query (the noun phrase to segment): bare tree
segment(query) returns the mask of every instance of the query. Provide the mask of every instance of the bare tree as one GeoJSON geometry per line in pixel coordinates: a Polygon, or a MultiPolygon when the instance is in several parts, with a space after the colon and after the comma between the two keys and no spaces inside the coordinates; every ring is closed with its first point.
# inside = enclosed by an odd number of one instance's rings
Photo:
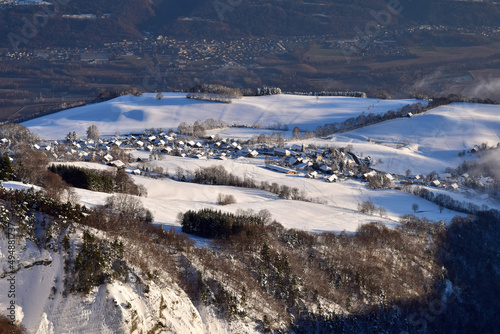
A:
{"type": "Polygon", "coordinates": [[[272,216],[268,209],[261,209],[258,213],[258,217],[261,218],[262,222],[266,225],[271,223],[272,219],[272,216]]]}
{"type": "Polygon", "coordinates": [[[176,178],[178,181],[182,179],[184,176],[184,171],[181,167],[177,167],[176,170],[176,178]]]}
{"type": "Polygon", "coordinates": [[[217,203],[220,205],[227,205],[236,203],[236,200],[234,196],[232,195],[228,195],[220,193],[219,192],[217,199],[217,203]]]}
{"type": "Polygon", "coordinates": [[[117,194],[107,198],[106,203],[107,206],[124,214],[130,217],[140,219],[149,222],[153,222],[153,217],[150,211],[144,208],[141,199],[135,196],[124,194],[117,194]]]}
{"type": "Polygon", "coordinates": [[[366,201],[358,204],[358,209],[360,212],[372,215],[375,210],[376,210],[376,206],[370,201],[366,201]]]}
{"type": "Polygon", "coordinates": [[[378,210],[380,217],[386,217],[387,215],[387,210],[385,208],[381,207],[379,207],[378,210]]]}
{"type": "Polygon", "coordinates": [[[412,206],[413,211],[416,213],[418,211],[419,207],[418,203],[417,205],[415,202],[412,206]]]}
{"type": "Polygon", "coordinates": [[[27,146],[23,144],[14,154],[14,163],[12,164],[15,174],[21,181],[33,184],[42,185],[48,161],[47,155],[43,152],[36,150],[32,150],[27,146]]]}

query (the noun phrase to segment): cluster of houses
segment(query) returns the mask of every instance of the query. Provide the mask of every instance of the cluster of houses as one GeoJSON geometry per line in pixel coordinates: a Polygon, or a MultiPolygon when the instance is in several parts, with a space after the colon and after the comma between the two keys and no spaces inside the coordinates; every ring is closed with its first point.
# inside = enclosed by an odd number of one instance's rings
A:
{"type": "Polygon", "coordinates": [[[470,187],[486,189],[494,187],[495,183],[494,178],[481,176],[479,177],[471,177],[467,172],[457,177],[453,177],[451,173],[442,173],[444,174],[436,175],[431,178],[420,175],[411,175],[406,177],[402,177],[401,184],[408,184],[426,186],[445,189],[453,191],[457,191],[461,188],[468,188],[463,191],[472,196],[476,195],[476,192],[470,187]]]}
{"type": "Polygon", "coordinates": [[[305,148],[304,145],[292,145],[289,150],[282,148],[274,148],[273,155],[277,161],[274,163],[266,163],[267,168],[274,171],[289,174],[301,174],[308,178],[315,179],[322,178],[327,182],[336,182],[339,178],[364,177],[358,172],[368,169],[371,158],[360,159],[354,154],[343,149],[314,149],[310,150],[305,148]]]}
{"type": "Polygon", "coordinates": [[[377,175],[383,177],[396,185],[418,185],[445,189],[450,191],[461,192],[472,197],[478,196],[487,199],[489,195],[485,194],[480,195],[472,188],[479,189],[487,189],[495,187],[495,180],[491,177],[472,177],[466,173],[454,178],[451,173],[444,173],[440,175],[425,176],[421,175],[411,175],[405,176],[379,172],[369,168],[371,161],[370,157],[361,159],[354,154],[343,149],[331,149],[327,150],[323,149],[307,150],[302,146],[292,145],[290,150],[278,148],[274,148],[275,163],[266,164],[267,168],[274,171],[287,174],[298,174],[313,179],[322,179],[327,182],[335,182],[341,179],[350,178],[366,180],[377,175]]]}
{"type": "MultiPolygon", "coordinates": [[[[223,160],[245,156],[254,158],[260,155],[259,151],[244,146],[239,142],[227,139],[216,140],[215,136],[210,136],[201,141],[196,141],[178,137],[175,132],[148,135],[142,134],[133,134],[122,137],[104,138],[93,140],[83,139],[55,141],[43,141],[33,145],[32,148],[45,152],[50,161],[91,161],[122,166],[126,164],[115,162],[134,150],[150,152],[152,159],[159,159],[163,154],[202,159],[216,159],[223,160]]],[[[8,145],[9,141],[5,138],[0,140],[3,144],[8,145]]],[[[127,162],[131,162],[131,158],[127,162]]]]}
{"type": "MultiPolygon", "coordinates": [[[[136,161],[129,153],[134,150],[150,152],[150,159],[161,159],[162,155],[172,155],[189,158],[226,160],[242,157],[254,158],[265,155],[265,165],[268,169],[279,173],[300,175],[313,179],[321,179],[327,182],[333,182],[347,178],[366,179],[381,173],[370,169],[371,157],[362,159],[345,149],[324,148],[306,149],[304,145],[293,145],[289,148],[271,147],[267,145],[247,146],[239,141],[218,138],[210,136],[200,140],[191,140],[173,132],[167,133],[162,132],[153,134],[132,134],[125,136],[87,140],[83,139],[41,142],[33,145],[34,149],[45,152],[50,161],[87,161],[100,162],[120,168],[125,168],[129,173],[141,174],[140,170],[133,168],[127,167],[128,163],[136,161]]],[[[476,195],[472,187],[486,189],[495,186],[495,180],[490,177],[471,178],[467,173],[455,178],[449,172],[444,174],[424,177],[423,175],[409,175],[405,176],[385,174],[385,178],[398,185],[418,185],[442,188],[453,191],[458,191],[462,188],[472,196],[476,195]]],[[[0,145],[6,146],[10,144],[8,139],[4,138],[0,140],[0,145]]]]}

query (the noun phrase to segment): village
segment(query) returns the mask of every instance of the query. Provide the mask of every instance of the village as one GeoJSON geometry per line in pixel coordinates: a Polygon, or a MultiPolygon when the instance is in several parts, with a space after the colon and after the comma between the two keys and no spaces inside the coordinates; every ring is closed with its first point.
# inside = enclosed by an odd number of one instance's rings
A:
{"type": "MultiPolygon", "coordinates": [[[[450,172],[438,174],[434,173],[427,175],[411,175],[409,169],[404,176],[377,171],[373,168],[370,156],[361,158],[347,148],[322,147],[310,145],[287,143],[282,139],[275,143],[257,143],[252,140],[242,141],[211,135],[201,137],[182,135],[170,130],[165,132],[160,129],[148,129],[141,133],[122,135],[117,133],[113,136],[85,139],[78,138],[76,132],[70,132],[65,140],[42,141],[32,145],[32,148],[44,152],[49,161],[62,163],[77,161],[96,162],[122,169],[131,174],[158,178],[168,176],[162,169],[154,168],[152,161],[163,160],[166,155],[189,159],[224,160],[247,158],[252,159],[261,159],[262,165],[270,171],[332,183],[353,179],[369,183],[370,188],[393,188],[407,191],[410,185],[440,189],[462,194],[468,197],[477,197],[483,200],[499,197],[499,191],[495,192],[497,181],[490,177],[473,177],[466,173],[460,175],[450,172]],[[133,152],[148,153],[148,158],[135,158],[133,152]]],[[[7,151],[10,144],[9,139],[3,138],[0,142],[3,151],[7,151]]],[[[469,154],[475,153],[480,149],[476,146],[469,154]]]]}

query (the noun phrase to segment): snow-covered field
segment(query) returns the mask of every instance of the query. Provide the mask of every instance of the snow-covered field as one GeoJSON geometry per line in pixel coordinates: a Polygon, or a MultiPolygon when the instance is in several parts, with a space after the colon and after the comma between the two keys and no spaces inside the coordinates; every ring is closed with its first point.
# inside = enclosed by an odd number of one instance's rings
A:
{"type": "MultiPolygon", "coordinates": [[[[417,214],[435,220],[443,220],[448,221],[458,213],[450,211],[439,212],[438,206],[415,196],[394,190],[375,190],[368,188],[366,183],[354,180],[350,180],[334,183],[328,183],[318,179],[308,179],[302,176],[277,173],[264,168],[264,159],[242,159],[223,161],[188,159],[168,156],[164,160],[153,162],[167,169],[172,173],[179,167],[193,172],[200,167],[205,167],[219,164],[235,175],[246,176],[258,181],[275,182],[280,185],[285,185],[303,190],[309,197],[328,201],[326,205],[280,199],[276,195],[258,190],[240,188],[207,186],[173,181],[165,181],[171,186],[165,190],[171,189],[169,197],[176,202],[175,208],[179,211],[193,207],[216,206],[215,202],[218,193],[231,194],[235,196],[238,203],[229,206],[217,207],[224,210],[233,211],[239,208],[244,209],[251,208],[255,210],[268,209],[276,220],[282,223],[285,227],[311,231],[330,231],[337,232],[344,231],[353,232],[361,224],[373,221],[380,221],[393,227],[401,215],[414,213],[412,209],[412,203],[418,203],[421,212],[417,214]],[[358,204],[368,200],[372,201],[375,205],[384,207],[387,211],[387,218],[362,214],[358,212],[358,204]]],[[[152,197],[164,198],[165,192],[153,190],[144,202],[147,203],[152,197]]],[[[173,212],[164,220],[168,223],[175,217],[173,212]]],[[[146,182],[141,177],[135,177],[136,183],[146,182]]],[[[156,181],[152,181],[151,185],[145,184],[150,190],[156,181]]]]}
{"type": "Polygon", "coordinates": [[[104,102],[66,110],[58,113],[34,119],[22,124],[45,139],[64,139],[69,131],[76,131],[79,136],[84,137],[88,126],[95,123],[102,135],[112,135],[116,132],[125,133],[142,132],[146,129],[155,128],[176,128],[181,122],[192,123],[198,120],[203,121],[208,119],[223,120],[228,124],[253,125],[258,123],[265,127],[278,124],[287,125],[291,130],[295,125],[305,130],[314,130],[318,126],[327,123],[341,122],[351,117],[356,117],[363,113],[381,114],[391,110],[396,110],[405,105],[417,102],[416,100],[384,100],[342,97],[322,97],[286,95],[279,95],[256,97],[244,97],[240,99],[236,99],[230,104],[200,101],[186,98],[186,93],[163,93],[164,97],[161,101],[155,98],[156,94],[144,94],[140,97],[128,95],[104,102]]]}

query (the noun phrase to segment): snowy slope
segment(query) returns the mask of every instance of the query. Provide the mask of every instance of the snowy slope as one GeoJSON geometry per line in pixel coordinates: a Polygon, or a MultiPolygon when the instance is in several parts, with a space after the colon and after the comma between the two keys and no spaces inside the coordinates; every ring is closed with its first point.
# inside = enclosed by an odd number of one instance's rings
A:
{"type": "MultiPolygon", "coordinates": [[[[319,179],[314,180],[303,177],[276,173],[265,168],[263,159],[242,158],[234,160],[203,160],[170,156],[165,156],[162,161],[151,162],[173,173],[178,167],[187,172],[193,172],[199,168],[222,164],[229,172],[237,175],[250,177],[258,182],[263,181],[296,187],[306,193],[308,197],[326,201],[327,205],[298,201],[281,199],[275,194],[255,189],[240,188],[224,186],[202,185],[165,179],[161,180],[137,176],[133,176],[134,182],[144,185],[148,190],[148,197],[141,199],[145,207],[151,210],[157,223],[166,227],[173,226],[179,230],[180,226],[176,220],[178,213],[193,209],[210,208],[234,213],[238,209],[258,211],[262,209],[268,209],[274,218],[286,227],[315,232],[339,232],[343,231],[354,232],[359,225],[375,221],[379,221],[389,226],[395,226],[400,216],[413,213],[412,204],[417,203],[421,211],[416,215],[431,219],[448,221],[459,213],[445,209],[441,214],[438,206],[415,196],[395,190],[375,190],[368,188],[366,183],[352,180],[332,184],[319,179]],[[383,207],[387,210],[387,217],[363,214],[358,211],[358,204],[368,200],[372,201],[375,205],[383,207]],[[220,206],[216,204],[218,193],[233,195],[238,203],[225,206],[220,206]]],[[[81,203],[88,206],[104,204],[109,194],[101,193],[80,189],[75,189],[81,203]]],[[[72,164],[83,167],[101,169],[109,167],[100,164],[77,162],[72,164]]],[[[4,183],[5,188],[18,184],[14,182],[4,183]]],[[[137,156],[148,155],[144,152],[135,152],[137,156]]]]}
{"type": "Polygon", "coordinates": [[[317,126],[327,123],[341,122],[351,117],[356,117],[363,113],[384,113],[390,109],[395,110],[405,105],[418,102],[414,100],[383,100],[343,97],[323,97],[284,95],[280,95],[256,97],[244,97],[240,99],[234,99],[231,104],[209,102],[187,99],[185,93],[164,93],[164,97],[161,101],[155,98],[156,94],[145,94],[139,97],[130,95],[121,97],[105,102],[71,109],[25,122],[25,126],[45,139],[62,139],[71,131],[76,131],[79,136],[85,136],[87,127],[92,124],[96,124],[102,135],[112,135],[117,131],[122,133],[141,132],[150,128],[175,128],[182,122],[193,123],[198,120],[203,121],[210,118],[224,121],[229,124],[251,125],[258,123],[264,126],[274,125],[279,123],[288,125],[291,130],[295,125],[305,130],[314,130],[317,126]]]}
{"type": "Polygon", "coordinates": [[[410,169],[412,174],[422,174],[426,175],[433,171],[442,173],[446,167],[456,167],[464,160],[458,157],[459,152],[470,150],[476,145],[486,143],[490,146],[496,146],[500,141],[500,106],[496,105],[473,104],[467,103],[454,103],[447,106],[442,106],[411,118],[401,118],[388,121],[369,126],[349,132],[335,135],[327,140],[312,139],[304,142],[322,145],[331,145],[341,147],[352,144],[354,151],[369,155],[376,164],[374,167],[379,170],[404,175],[407,169],[410,169]],[[377,164],[378,159],[382,162],[377,164]]]}
{"type": "MultiPolygon", "coordinates": [[[[274,172],[264,168],[264,161],[260,159],[243,159],[221,161],[217,160],[203,160],[166,156],[164,160],[152,162],[172,172],[178,167],[193,172],[200,167],[206,167],[214,165],[222,165],[233,174],[241,176],[247,175],[258,182],[262,181],[295,187],[304,192],[310,197],[328,201],[327,205],[279,199],[273,194],[256,190],[240,188],[197,185],[169,180],[163,181],[149,180],[138,177],[134,178],[135,182],[145,184],[150,193],[144,204],[153,198],[168,198],[175,203],[173,207],[165,203],[165,210],[175,211],[174,208],[199,208],[214,204],[218,193],[233,194],[239,203],[220,208],[227,211],[231,207],[235,210],[239,208],[246,209],[251,208],[255,210],[266,208],[272,213],[274,218],[286,227],[312,231],[355,231],[358,225],[372,221],[381,221],[391,226],[403,215],[412,213],[412,204],[417,202],[422,212],[418,214],[434,220],[449,220],[459,213],[446,210],[439,214],[439,207],[434,204],[412,195],[395,190],[375,190],[368,188],[366,183],[352,180],[334,183],[328,183],[318,179],[308,179],[302,176],[287,175],[274,172]],[[383,219],[379,216],[370,216],[357,212],[358,204],[368,200],[387,209],[387,219],[383,219]]],[[[173,212],[164,218],[168,224],[172,220],[173,212]]]]}

